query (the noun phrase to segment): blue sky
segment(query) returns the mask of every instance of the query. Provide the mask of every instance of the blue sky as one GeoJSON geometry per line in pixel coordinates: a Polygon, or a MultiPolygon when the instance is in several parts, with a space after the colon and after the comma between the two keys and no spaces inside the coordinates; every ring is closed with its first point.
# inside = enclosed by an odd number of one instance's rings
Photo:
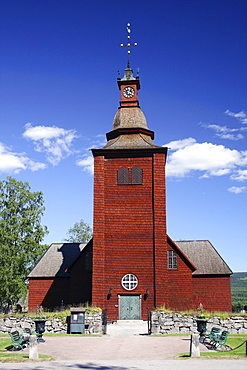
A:
{"type": "Polygon", "coordinates": [[[118,45],[127,41],[126,23],[131,22],[131,41],[139,43],[131,51],[131,65],[135,73],[139,69],[141,84],[139,100],[150,129],[155,131],[155,144],[170,147],[167,168],[167,211],[168,233],[175,240],[186,240],[209,239],[234,272],[247,270],[247,141],[247,0],[210,0],[136,1],[126,2],[115,0],[2,0],[0,4],[1,29],[0,50],[1,85],[0,92],[0,181],[10,176],[22,181],[28,181],[34,191],[43,191],[46,209],[42,222],[50,231],[45,240],[47,244],[63,241],[70,226],[81,219],[92,225],[93,185],[91,148],[103,147],[105,140],[105,133],[111,130],[113,118],[119,106],[119,93],[116,81],[119,70],[122,75],[127,63],[126,51],[118,45]]]}

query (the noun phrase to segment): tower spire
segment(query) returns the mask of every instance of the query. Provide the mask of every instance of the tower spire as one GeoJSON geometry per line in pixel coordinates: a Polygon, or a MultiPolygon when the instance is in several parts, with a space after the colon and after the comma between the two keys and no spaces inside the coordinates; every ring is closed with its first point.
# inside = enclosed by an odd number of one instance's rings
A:
{"type": "Polygon", "coordinates": [[[126,45],[127,49],[128,58],[127,67],[129,70],[130,68],[130,56],[131,52],[130,48],[131,46],[135,46],[139,45],[135,42],[136,43],[132,43],[130,42],[131,36],[131,30],[130,28],[131,24],[129,23],[127,23],[127,28],[126,26],[127,32],[127,43],[125,44],[120,44],[120,47],[125,47],[126,45]]]}

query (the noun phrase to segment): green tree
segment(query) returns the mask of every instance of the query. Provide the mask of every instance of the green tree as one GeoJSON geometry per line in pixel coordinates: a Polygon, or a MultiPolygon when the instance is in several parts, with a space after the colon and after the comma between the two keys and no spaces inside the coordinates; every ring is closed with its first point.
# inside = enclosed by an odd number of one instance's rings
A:
{"type": "Polygon", "coordinates": [[[26,182],[18,181],[11,177],[7,177],[6,181],[0,181],[0,277],[0,303],[3,304],[9,301],[13,303],[17,302],[19,298],[24,297],[27,291],[26,277],[30,271],[40,258],[47,247],[40,245],[40,243],[48,232],[47,227],[41,225],[41,217],[45,209],[44,205],[43,194],[40,192],[31,192],[30,185],[26,182]]]}
{"type": "Polygon", "coordinates": [[[72,243],[85,243],[89,241],[91,239],[92,235],[92,230],[89,224],[85,223],[83,219],[79,220],[81,221],[75,223],[73,227],[69,229],[66,235],[67,235],[67,238],[64,239],[64,241],[72,243]]]}

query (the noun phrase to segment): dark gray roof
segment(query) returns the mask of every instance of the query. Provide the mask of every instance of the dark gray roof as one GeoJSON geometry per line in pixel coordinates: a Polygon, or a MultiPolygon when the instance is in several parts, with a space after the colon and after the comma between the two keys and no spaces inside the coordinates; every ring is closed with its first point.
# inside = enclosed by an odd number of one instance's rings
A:
{"type": "Polygon", "coordinates": [[[148,129],[147,122],[144,114],[140,108],[138,107],[128,107],[126,108],[120,108],[117,112],[114,118],[113,123],[112,130],[122,128],[132,128],[136,127],[141,128],[148,129]]]}
{"type": "Polygon", "coordinates": [[[195,266],[197,270],[193,272],[193,275],[210,275],[228,274],[226,275],[232,274],[232,271],[213,246],[208,240],[196,240],[192,241],[176,241],[175,243],[195,266]]]}
{"type": "Polygon", "coordinates": [[[44,277],[64,277],[69,275],[65,271],[84,248],[87,244],[77,243],[53,243],[48,249],[40,260],[33,269],[28,276],[29,278],[44,277]]]}
{"type": "Polygon", "coordinates": [[[111,138],[107,138],[108,140],[107,144],[104,147],[104,149],[147,149],[158,148],[158,146],[153,142],[151,137],[153,133],[148,129],[147,122],[145,116],[140,107],[121,107],[117,112],[114,118],[113,123],[111,134],[111,138]],[[120,129],[122,131],[116,134],[120,129]],[[135,132],[131,131],[133,128],[135,132]]]}
{"type": "Polygon", "coordinates": [[[121,135],[115,138],[108,141],[104,148],[105,149],[143,149],[158,148],[158,146],[154,144],[152,140],[149,136],[139,133],[137,134],[121,135]]]}

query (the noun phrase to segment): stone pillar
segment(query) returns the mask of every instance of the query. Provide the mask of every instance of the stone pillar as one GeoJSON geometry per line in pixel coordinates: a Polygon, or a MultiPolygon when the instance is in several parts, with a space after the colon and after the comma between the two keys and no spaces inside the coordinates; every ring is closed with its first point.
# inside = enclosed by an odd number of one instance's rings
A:
{"type": "Polygon", "coordinates": [[[36,335],[30,335],[29,344],[29,358],[32,359],[37,359],[39,358],[38,353],[37,339],[36,335]]]}
{"type": "Polygon", "coordinates": [[[190,348],[190,356],[193,357],[200,357],[199,338],[200,337],[199,334],[193,334],[191,335],[190,348]]]}

